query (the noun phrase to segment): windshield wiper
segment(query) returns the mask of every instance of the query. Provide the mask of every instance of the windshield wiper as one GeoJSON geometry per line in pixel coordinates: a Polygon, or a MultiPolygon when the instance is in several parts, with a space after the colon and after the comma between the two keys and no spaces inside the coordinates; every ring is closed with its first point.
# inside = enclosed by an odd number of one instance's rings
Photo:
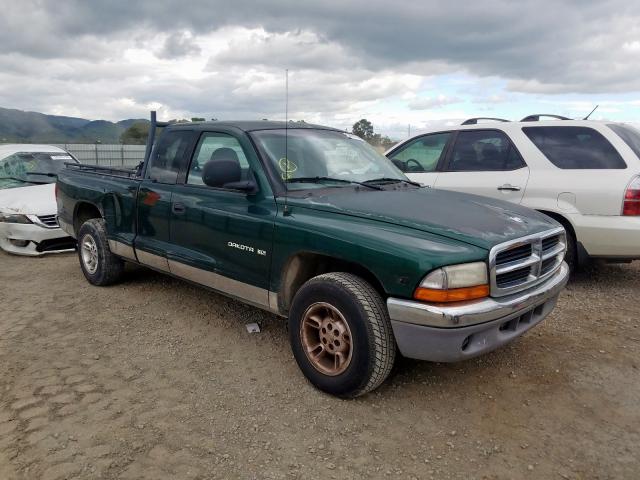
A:
{"type": "Polygon", "coordinates": [[[378,178],[364,181],[363,183],[368,184],[378,182],[396,183],[403,182],[416,186],[422,186],[420,183],[416,182],[406,179],[402,179],[390,177],[380,177],[382,178],[378,178]]]}
{"type": "Polygon", "coordinates": [[[324,176],[317,176],[315,177],[296,177],[286,180],[287,183],[320,183],[324,181],[330,181],[349,184],[354,184],[377,190],[383,190],[381,187],[374,185],[356,181],[344,179],[330,177],[324,176]]]}
{"type": "Polygon", "coordinates": [[[26,172],[27,175],[39,175],[46,176],[50,177],[57,178],[58,175],[54,173],[40,172],[26,172]]]}
{"type": "Polygon", "coordinates": [[[0,177],[0,180],[11,180],[18,181],[24,183],[43,184],[49,183],[47,182],[40,182],[28,180],[16,177],[8,176],[6,177],[0,177]]]}

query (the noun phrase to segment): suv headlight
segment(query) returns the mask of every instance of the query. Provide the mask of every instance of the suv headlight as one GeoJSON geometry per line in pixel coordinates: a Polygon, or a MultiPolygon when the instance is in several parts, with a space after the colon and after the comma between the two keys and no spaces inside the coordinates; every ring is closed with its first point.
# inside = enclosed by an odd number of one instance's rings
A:
{"type": "Polygon", "coordinates": [[[0,222],[11,223],[28,224],[32,223],[26,215],[14,214],[0,214],[0,222]]]}
{"type": "Polygon", "coordinates": [[[484,261],[443,267],[430,272],[421,282],[414,292],[414,298],[422,301],[442,303],[461,301],[487,297],[489,292],[487,265],[484,261]]]}

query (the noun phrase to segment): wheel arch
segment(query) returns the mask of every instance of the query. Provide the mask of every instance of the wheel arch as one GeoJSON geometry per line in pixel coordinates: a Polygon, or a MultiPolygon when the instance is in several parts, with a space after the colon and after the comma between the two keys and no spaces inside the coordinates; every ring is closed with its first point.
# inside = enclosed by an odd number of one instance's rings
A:
{"type": "Polygon", "coordinates": [[[573,237],[577,242],[577,237],[575,229],[573,225],[569,219],[563,215],[557,212],[541,209],[536,210],[546,215],[559,222],[564,228],[568,230],[573,237]]]}
{"type": "Polygon", "coordinates": [[[278,290],[278,307],[280,312],[284,313],[288,312],[295,294],[306,281],[321,274],[335,272],[344,272],[351,273],[360,277],[369,283],[385,299],[387,295],[386,290],[376,274],[360,263],[328,255],[306,251],[302,251],[291,255],[284,264],[280,276],[280,284],[278,290]]]}
{"type": "Polygon", "coordinates": [[[589,254],[578,237],[574,226],[568,218],[562,214],[557,212],[541,209],[536,210],[546,215],[559,222],[572,237],[573,238],[577,264],[578,267],[584,267],[589,261],[589,254]]]}
{"type": "Polygon", "coordinates": [[[104,218],[103,212],[99,207],[92,203],[84,201],[77,203],[74,210],[73,220],[73,224],[74,232],[77,235],[82,224],[88,220],[94,218],[104,218]]]}

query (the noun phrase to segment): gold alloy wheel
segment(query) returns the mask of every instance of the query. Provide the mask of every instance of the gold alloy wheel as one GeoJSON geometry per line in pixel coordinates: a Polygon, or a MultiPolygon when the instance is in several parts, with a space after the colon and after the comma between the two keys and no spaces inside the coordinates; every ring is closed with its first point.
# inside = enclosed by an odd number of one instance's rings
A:
{"type": "Polygon", "coordinates": [[[336,376],[344,372],[349,366],[352,356],[352,338],[348,323],[340,311],[329,303],[319,302],[313,304],[304,312],[302,321],[300,325],[300,337],[303,348],[307,357],[316,370],[328,376],[336,376]]]}

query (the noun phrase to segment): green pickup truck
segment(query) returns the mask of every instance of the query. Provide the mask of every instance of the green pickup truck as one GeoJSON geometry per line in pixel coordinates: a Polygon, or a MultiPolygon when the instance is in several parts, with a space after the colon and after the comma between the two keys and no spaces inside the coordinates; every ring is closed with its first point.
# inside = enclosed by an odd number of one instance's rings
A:
{"type": "Polygon", "coordinates": [[[156,143],[152,127],[145,162],[136,171],[72,164],[59,174],[56,191],[59,223],[66,232],[78,240],[80,266],[89,283],[106,286],[122,279],[124,262],[136,263],[196,283],[287,318],[292,353],[305,376],[319,389],[345,398],[360,395],[377,388],[391,372],[396,355],[436,362],[451,362],[471,358],[510,342],[543,320],[551,312],[568,277],[565,231],[557,222],[532,210],[497,200],[427,188],[411,181],[388,160],[357,137],[335,129],[301,123],[261,121],[160,124],[152,114],[153,126],[165,127],[156,143]]]}

